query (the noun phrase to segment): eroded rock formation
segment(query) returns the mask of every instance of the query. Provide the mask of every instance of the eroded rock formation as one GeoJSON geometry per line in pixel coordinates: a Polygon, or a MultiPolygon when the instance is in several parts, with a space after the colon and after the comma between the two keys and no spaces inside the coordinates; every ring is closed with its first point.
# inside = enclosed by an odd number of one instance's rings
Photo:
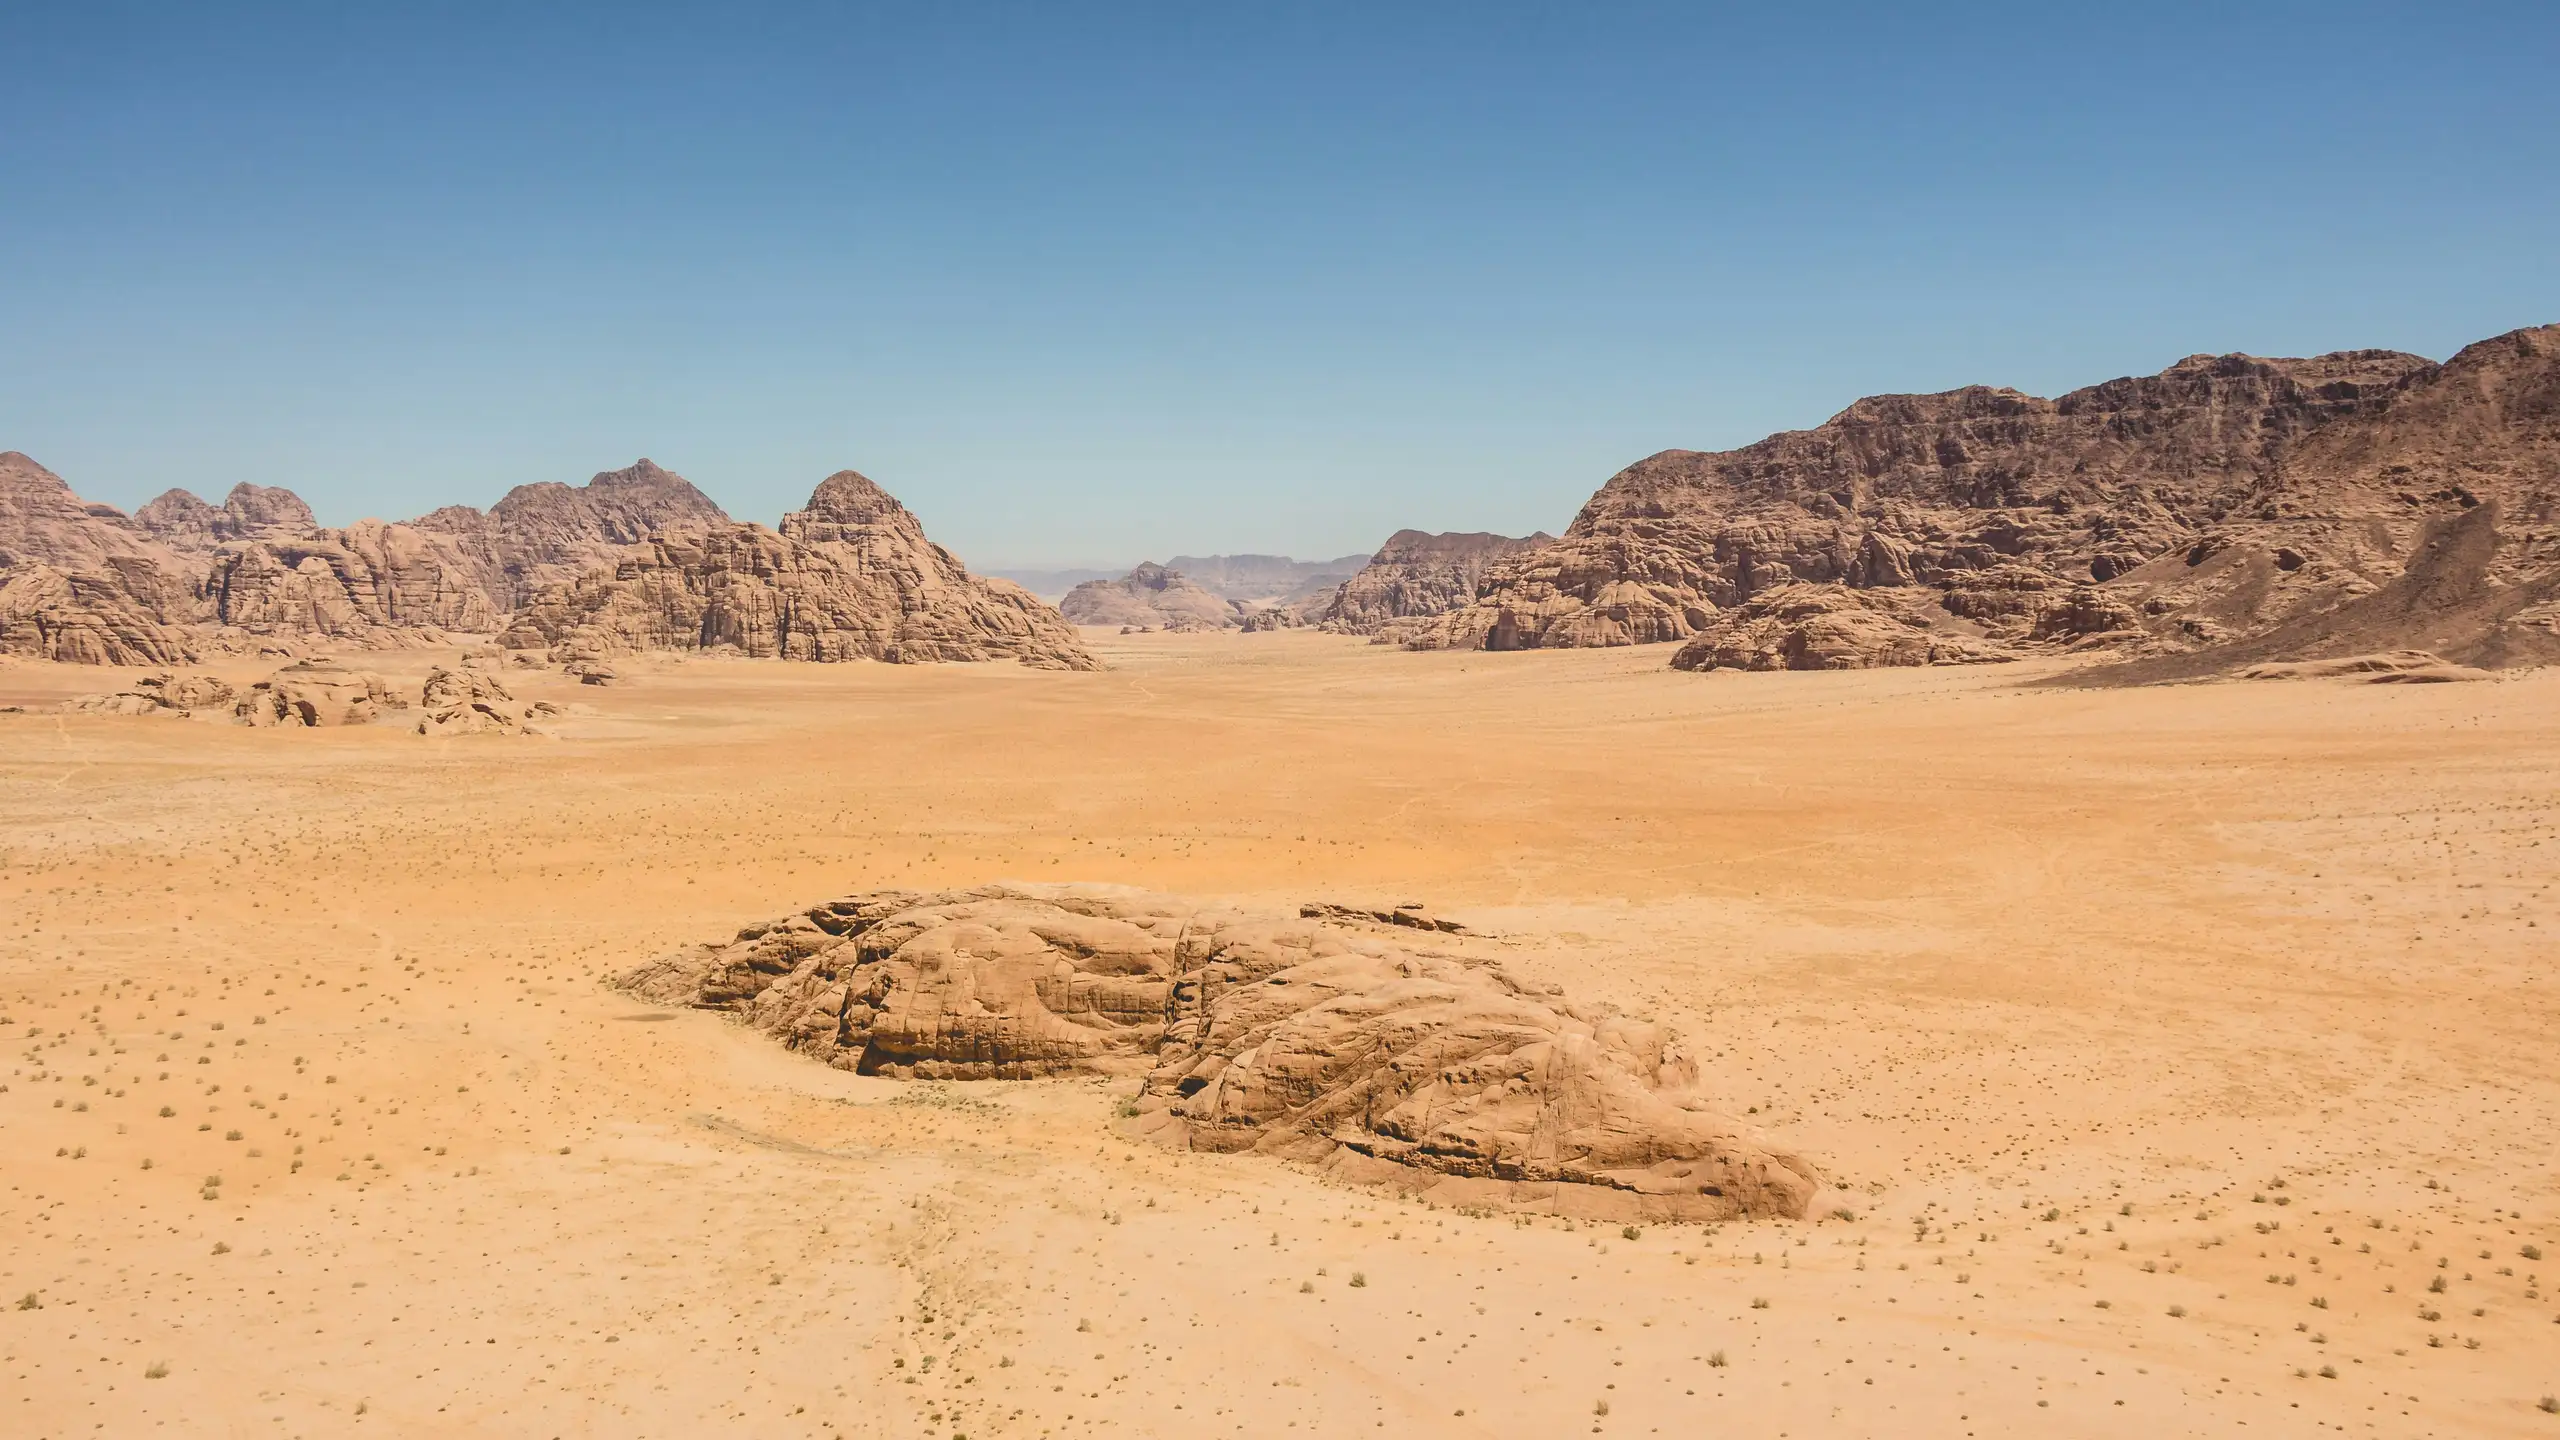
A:
{"type": "Polygon", "coordinates": [[[219,508],[184,490],[166,491],[134,516],[80,500],[61,479],[21,454],[0,454],[0,653],[91,663],[177,666],[213,653],[288,649],[307,641],[361,649],[431,646],[506,629],[521,645],[566,645],[591,660],[622,649],[732,646],[746,654],[802,659],[970,660],[1008,658],[1059,669],[1096,667],[1055,612],[1009,583],[971,577],[896,501],[850,470],[832,478],[776,533],[733,523],[691,484],[645,460],[578,485],[519,486],[488,512],[451,506],[415,522],[318,527],[308,506],[286,489],[240,484],[219,508]]]}
{"type": "Polygon", "coordinates": [[[1815,1168],[1714,1109],[1700,1092],[1697,1064],[1657,1027],[1571,1000],[1454,948],[1451,937],[1386,924],[1258,915],[1115,888],[1005,885],[936,893],[885,891],[850,896],[662,958],[623,977],[623,987],[651,1001],[726,1011],[791,1048],[843,1069],[908,1078],[989,1078],[1084,1072],[1143,1076],[1136,1123],[1163,1143],[1197,1149],[1269,1153],[1324,1163],[1357,1178],[1395,1182],[1452,1201],[1624,1218],[1711,1219],[1740,1215],[1802,1215],[1821,1182],[1815,1168]]]}
{"type": "Polygon", "coordinates": [[[1118,580],[1084,582],[1072,588],[1060,603],[1059,612],[1074,624],[1138,628],[1176,632],[1196,632],[1236,628],[1245,618],[1244,607],[1192,581],[1179,570],[1145,561],[1118,580]]]}
{"type": "Polygon", "coordinates": [[[424,681],[416,730],[419,735],[438,736],[491,733],[506,734],[541,734],[539,723],[559,713],[558,708],[546,702],[529,703],[518,700],[493,676],[471,665],[459,668],[433,667],[424,681]]]}
{"type": "Polygon", "coordinates": [[[728,514],[690,482],[644,457],[625,469],[598,473],[581,487],[550,481],[517,486],[485,513],[468,506],[444,506],[410,524],[451,537],[470,560],[495,613],[511,612],[548,584],[568,580],[589,569],[612,563],[625,548],[642,545],[659,533],[703,530],[732,524],[728,514]]]}
{"type": "Polygon", "coordinates": [[[315,659],[284,667],[239,696],[233,708],[236,720],[257,727],[317,728],[370,724],[391,710],[407,708],[407,701],[394,693],[379,674],[348,670],[332,660],[315,659]]]}
{"type": "Polygon", "coordinates": [[[1487,571],[1497,563],[1554,542],[1554,537],[1540,531],[1524,539],[1479,532],[1429,533],[1408,529],[1392,535],[1359,572],[1343,583],[1319,614],[1319,622],[1327,631],[1399,638],[1398,632],[1416,630],[1415,623],[1446,615],[1474,602],[1487,571]]]}
{"type": "Polygon", "coordinates": [[[1783,433],[1731,453],[1664,451],[1612,477],[1557,543],[1496,565],[1474,600],[1408,643],[1508,649],[1707,640],[1703,651],[1767,652],[1766,615],[1725,618],[1770,591],[1807,584],[1876,593],[1832,605],[1840,614],[1899,615],[1919,630],[1975,643],[1931,651],[1895,625],[1861,623],[1874,645],[1778,644],[1850,665],[2097,647],[2156,657],[2154,679],[2280,657],[2244,648],[2264,635],[2286,656],[2423,646],[2453,659],[2495,665],[2559,657],[2560,513],[2560,326],[2484,340],[2441,365],[2395,351],[2348,351],[2304,360],[2198,355],[2153,376],[2115,380],[2049,400],[1991,387],[1863,399],[1814,430],[1783,433]]]}
{"type": "Polygon", "coordinates": [[[658,535],[626,552],[615,564],[545,588],[515,618],[501,640],[512,648],[553,648],[565,657],[595,658],[637,650],[731,648],[745,655],[823,661],[870,659],[901,663],[1014,659],[1041,668],[1099,669],[1059,614],[1011,582],[972,576],[951,553],[932,543],[913,514],[867,478],[846,470],[821,483],[806,508],[785,517],[779,532],[735,524],[658,535]]]}
{"type": "Polygon", "coordinates": [[[183,675],[161,672],[137,677],[118,692],[80,697],[64,703],[63,710],[76,713],[189,717],[199,712],[216,712],[228,718],[237,696],[230,684],[210,675],[183,675]]]}

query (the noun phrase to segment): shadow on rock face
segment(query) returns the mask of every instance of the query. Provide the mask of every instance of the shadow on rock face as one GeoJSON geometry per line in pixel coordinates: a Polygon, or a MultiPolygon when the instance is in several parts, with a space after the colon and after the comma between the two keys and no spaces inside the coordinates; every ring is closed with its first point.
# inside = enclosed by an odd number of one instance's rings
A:
{"type": "Polygon", "coordinates": [[[621,978],[623,988],[652,1001],[728,1011],[793,1048],[845,1069],[904,1078],[1017,1078],[1066,1073],[1141,1075],[1134,1124],[1162,1144],[1205,1151],[1266,1153],[1320,1164],[1341,1178],[1394,1185],[1444,1203],[1616,1219],[1705,1220],[1744,1215],[1803,1216],[1822,1180],[1810,1162],[1766,1144],[1702,1099],[1696,1066],[1657,1027],[1573,1002],[1484,961],[1433,946],[1433,935],[1326,906],[1289,918],[1215,907],[1175,897],[1099,887],[992,886],[936,893],[888,891],[851,896],[657,960],[621,978]]]}

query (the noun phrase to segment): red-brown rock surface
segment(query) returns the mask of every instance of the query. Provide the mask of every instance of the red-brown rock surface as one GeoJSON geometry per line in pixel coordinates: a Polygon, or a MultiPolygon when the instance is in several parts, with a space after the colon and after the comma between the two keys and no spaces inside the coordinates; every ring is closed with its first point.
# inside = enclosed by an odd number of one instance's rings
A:
{"type": "Polygon", "coordinates": [[[178,665],[208,653],[303,641],[376,649],[446,643],[452,632],[490,634],[510,625],[522,643],[549,644],[574,630],[589,657],[629,648],[732,646],[748,654],[810,659],[969,660],[1013,657],[1038,666],[1093,667],[1057,614],[1010,583],[972,577],[895,501],[849,470],[832,479],[776,533],[733,523],[691,484],[645,460],[578,485],[519,486],[488,513],[452,506],[415,522],[319,527],[301,499],[282,489],[241,484],[217,507],[182,489],[165,492],[135,516],[80,500],[60,478],[15,452],[0,456],[0,652],[93,663],[178,665]],[[526,595],[549,597],[517,614],[526,595]]]}
{"type": "Polygon", "coordinates": [[[443,507],[410,523],[452,537],[472,561],[495,611],[503,613],[516,608],[547,584],[572,578],[590,568],[612,563],[626,547],[642,545],[661,532],[698,530],[731,524],[728,514],[690,482],[644,457],[625,469],[598,473],[581,487],[548,481],[516,487],[486,512],[460,505],[443,507]]]}
{"type": "Polygon", "coordinates": [[[1099,669],[1059,613],[1010,582],[973,576],[954,556],[929,540],[915,516],[870,480],[850,470],[822,481],[806,508],[785,517],[779,533],[740,523],[665,533],[627,551],[615,564],[545,588],[517,615],[502,640],[512,648],[554,648],[583,659],[635,650],[730,647],[746,655],[822,661],[871,659],[902,663],[1011,659],[1042,668],[1099,669]]]}
{"type": "MultiPolygon", "coordinates": [[[[2351,351],[2308,359],[2192,356],[2156,376],[2120,379],[2049,400],[1991,387],[1863,399],[1821,426],[1724,453],[1664,451],[1612,477],[1556,544],[1495,566],[1477,599],[1411,642],[1502,649],[1708,640],[1706,649],[1765,650],[1765,615],[1728,616],[1765,592],[1802,583],[1887,594],[1885,607],[1840,599],[1838,614],[1893,612],[1972,643],[1958,658],[2102,645],[2152,657],[2151,679],[2279,657],[2249,647],[2261,635],[2286,655],[2417,647],[2487,665],[2560,657],[2552,614],[2560,555],[2560,326],[2484,340],[2442,365],[2391,351],[2351,351]]],[[[1832,653],[1839,663],[1895,663],[1920,652],[1896,626],[1868,626],[1878,645],[1832,653]]]]}
{"type": "Polygon", "coordinates": [[[1429,533],[1408,529],[1392,535],[1359,572],[1342,584],[1317,617],[1322,628],[1341,633],[1389,636],[1415,628],[1412,623],[1442,616],[1473,603],[1487,571],[1496,564],[1553,542],[1555,537],[1539,532],[1523,539],[1480,532],[1429,533]]]}
{"type": "Polygon", "coordinates": [[[1712,1108],[1698,1089],[1698,1066],[1655,1027],[1582,1005],[1409,928],[1255,914],[1116,888],[1005,885],[937,893],[886,891],[850,896],[658,960],[622,978],[623,987],[656,1002],[723,1010],[809,1056],[858,1073],[959,1079],[1085,1072],[1143,1076],[1137,1124],[1163,1143],[1194,1149],[1261,1152],[1326,1163],[1351,1177],[1422,1189],[1442,1200],[1618,1218],[1693,1219],[1803,1214],[1820,1181],[1813,1167],[1712,1108]]]}
{"type": "Polygon", "coordinates": [[[86,663],[170,665],[194,660],[192,588],[184,568],[171,552],[114,507],[83,502],[61,478],[19,452],[0,453],[0,653],[86,663]]]}

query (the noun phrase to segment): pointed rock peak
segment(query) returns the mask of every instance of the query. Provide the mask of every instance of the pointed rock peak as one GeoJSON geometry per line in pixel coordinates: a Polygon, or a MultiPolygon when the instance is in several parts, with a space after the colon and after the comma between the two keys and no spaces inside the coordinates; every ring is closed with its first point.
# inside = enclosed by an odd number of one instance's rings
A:
{"type": "Polygon", "coordinates": [[[854,525],[872,524],[889,517],[908,513],[904,506],[876,483],[856,471],[846,469],[829,476],[816,488],[802,514],[811,519],[854,525]]]}
{"type": "Polygon", "coordinates": [[[26,454],[12,450],[0,453],[0,477],[8,480],[14,488],[41,488],[70,493],[70,487],[58,476],[26,454]]]}
{"type": "Polygon", "coordinates": [[[171,488],[136,510],[132,518],[142,528],[165,540],[206,540],[211,538],[224,513],[185,488],[171,488]]]}
{"type": "Polygon", "coordinates": [[[319,528],[316,517],[306,502],[288,488],[263,486],[242,482],[229,492],[222,510],[235,524],[245,528],[277,526],[306,530],[319,528]]]}
{"type": "Polygon", "coordinates": [[[690,483],[646,457],[641,457],[628,467],[596,473],[587,484],[591,487],[607,488],[680,485],[690,488],[690,483]]]}

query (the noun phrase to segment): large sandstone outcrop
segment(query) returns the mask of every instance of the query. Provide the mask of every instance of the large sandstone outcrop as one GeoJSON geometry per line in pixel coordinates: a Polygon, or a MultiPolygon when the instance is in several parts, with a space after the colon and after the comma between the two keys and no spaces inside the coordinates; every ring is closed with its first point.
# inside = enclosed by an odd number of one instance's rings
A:
{"type": "MultiPolygon", "coordinates": [[[[1989,387],[1861,400],[1823,425],[1724,453],[1664,451],[1612,477],[1557,543],[1495,566],[1477,598],[1410,643],[1508,649],[1685,641],[1734,627],[1725,614],[1780,586],[1811,584],[1893,594],[1886,606],[1974,644],[1948,658],[2097,646],[2160,657],[2154,678],[2282,657],[2234,648],[2268,635],[2287,656],[2422,646],[2457,660],[2499,665],[2560,657],[2560,636],[2546,620],[2560,561],[2560,326],[2484,340],[2441,365],[2395,351],[2349,351],[2307,359],[2194,356],[2155,376],[2120,379],[2049,400],[1989,387]]],[[[1916,652],[1893,627],[1875,628],[1883,648],[1839,656],[1849,664],[1897,663],[1916,652]]]]}
{"type": "Polygon", "coordinates": [[[1322,627],[1339,633],[1395,637],[1394,631],[1415,629],[1412,623],[1445,615],[1473,603],[1487,571],[1497,563],[1554,542],[1554,537],[1541,531],[1523,539],[1482,532],[1445,532],[1436,535],[1406,528],[1390,537],[1360,571],[1342,584],[1317,618],[1322,627]]]}
{"type": "MultiPolygon", "coordinates": [[[[733,523],[691,484],[646,460],[579,485],[520,485],[488,512],[450,506],[415,522],[319,527],[309,507],[286,489],[240,484],[217,507],[180,488],[163,493],[134,516],[80,500],[61,479],[23,455],[0,454],[0,652],[91,663],[167,665],[308,641],[368,649],[438,645],[511,627],[521,643],[550,644],[574,630],[587,658],[629,648],[732,646],[748,654],[810,659],[970,660],[1009,657],[1054,668],[1094,667],[1057,614],[1007,582],[978,579],[926,538],[913,516],[852,471],[833,477],[779,534],[733,523]]],[[[270,696],[258,713],[285,713],[270,696]]]]}
{"type": "Polygon", "coordinates": [[[1452,1201],[1624,1218],[1713,1219],[1739,1215],[1803,1215],[1821,1180],[1813,1167],[1713,1109],[1698,1090],[1698,1067],[1655,1027],[1573,1002],[1412,928],[1253,914],[1115,888],[1004,885],[936,893],[885,891],[851,896],[658,959],[619,982],[647,1000],[727,1011],[799,1052],[858,1073],[959,1079],[1085,1072],[1142,1076],[1137,1124],[1167,1145],[1268,1153],[1326,1163],[1355,1178],[1392,1181],[1452,1201]]]}
{"type": "Polygon", "coordinates": [[[0,653],[82,663],[172,665],[195,660],[192,586],[176,556],[112,506],[84,503],[62,479],[22,453],[0,451],[0,653]]]}
{"type": "Polygon", "coordinates": [[[820,483],[806,508],[785,517],[779,533],[739,523],[656,535],[607,567],[544,588],[516,617],[501,639],[510,648],[556,648],[587,658],[639,650],[731,648],[746,655],[821,661],[868,659],[902,663],[1012,659],[1041,668],[1099,669],[1060,615],[1013,583],[973,576],[947,551],[929,541],[914,514],[865,477],[845,470],[820,483]]]}
{"type": "Polygon", "coordinates": [[[287,489],[240,484],[218,508],[183,490],[167,491],[129,519],[110,506],[82,503],[59,478],[15,453],[0,457],[0,645],[10,652],[95,663],[181,663],[207,651],[251,648],[261,641],[319,639],[368,649],[442,643],[444,629],[490,631],[500,618],[474,580],[472,563],[447,538],[409,527],[368,520],[344,529],[319,528],[308,506],[287,489]]]}
{"type": "Polygon", "coordinates": [[[1065,619],[1080,625],[1136,627],[1178,632],[1194,632],[1235,628],[1244,619],[1244,607],[1194,582],[1178,570],[1145,561],[1118,580],[1084,582],[1074,587],[1058,605],[1065,619]]]}
{"type": "Polygon", "coordinates": [[[568,580],[593,567],[612,563],[626,547],[642,545],[661,532],[700,530],[731,525],[730,517],[691,482],[644,457],[625,469],[598,473],[580,487],[550,481],[517,486],[485,513],[465,505],[446,506],[409,523],[453,538],[471,561],[495,612],[511,612],[548,584],[568,580]]]}

